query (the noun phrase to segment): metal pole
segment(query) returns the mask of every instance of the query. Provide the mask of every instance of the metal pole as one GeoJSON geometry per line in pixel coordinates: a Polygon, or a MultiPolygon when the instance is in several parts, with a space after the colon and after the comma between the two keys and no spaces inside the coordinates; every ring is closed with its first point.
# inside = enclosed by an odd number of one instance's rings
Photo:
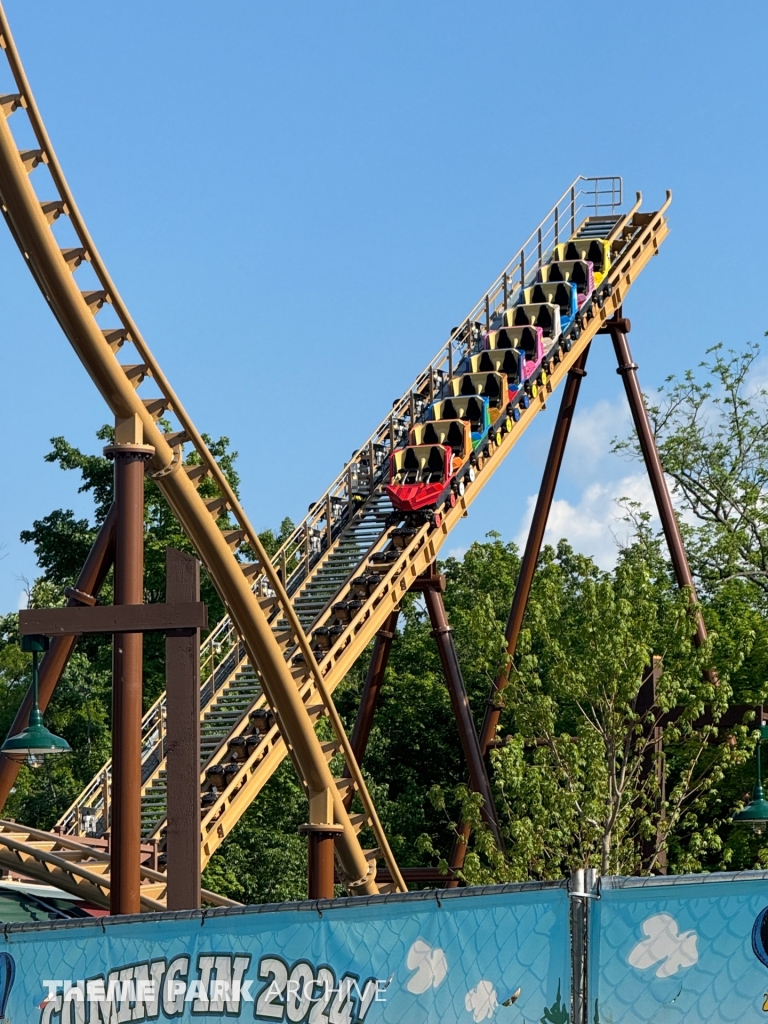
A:
{"type": "Polygon", "coordinates": [[[571,1019],[574,1024],[587,1024],[585,980],[586,976],[587,903],[585,880],[585,869],[575,869],[571,875],[569,889],[571,917],[571,936],[572,1010],[571,1019]]]}
{"type": "Polygon", "coordinates": [[[357,764],[362,764],[373,720],[374,713],[383,681],[391,650],[400,610],[395,608],[390,614],[377,634],[375,643],[350,741],[357,764]]]}
{"type": "Polygon", "coordinates": [[[468,765],[472,789],[483,798],[482,814],[500,850],[504,849],[494,802],[483,756],[472,715],[453,640],[451,628],[448,623],[441,594],[437,587],[427,585],[423,590],[425,601],[448,689],[464,755],[468,765]]]}
{"type": "MultiPolygon", "coordinates": [[[[611,336],[618,362],[617,372],[622,378],[646,468],[649,477],[677,582],[681,589],[688,588],[692,601],[696,601],[695,586],[672,503],[669,491],[637,375],[637,365],[633,362],[626,335],[630,329],[630,321],[620,316],[608,321],[606,326],[611,336]]],[[[707,631],[700,612],[697,616],[694,641],[699,647],[706,641],[707,631]]]]}
{"type": "MultiPolygon", "coordinates": [[[[588,346],[568,373],[554,430],[530,529],[524,552],[505,634],[507,642],[507,654],[510,661],[514,656],[549,515],[582,380],[586,373],[585,368],[589,352],[588,346]]],[[[508,665],[494,681],[480,736],[481,745],[484,754],[495,737],[501,710],[493,699],[495,695],[506,687],[508,680],[508,665]]]]}
{"type": "Polygon", "coordinates": [[[308,899],[333,899],[335,894],[334,889],[334,847],[335,837],[344,830],[340,825],[299,825],[299,831],[308,835],[308,899]]]}
{"type": "MultiPolygon", "coordinates": [[[[582,380],[586,373],[585,368],[589,352],[589,345],[568,373],[526,545],[506,629],[507,653],[510,662],[514,655],[555,490],[582,380]]],[[[501,711],[497,696],[508,684],[509,662],[493,682],[479,737],[480,747],[484,756],[495,738],[501,711]]],[[[464,862],[470,830],[464,823],[453,846],[450,862],[451,869],[460,869],[464,862]]]]}
{"type": "MultiPolygon", "coordinates": [[[[389,658],[399,615],[399,608],[391,612],[384,624],[377,634],[373,652],[367,673],[350,741],[357,764],[362,764],[389,658]]],[[[355,791],[351,791],[345,798],[344,802],[347,809],[351,806],[355,791]]]]}
{"type": "MultiPolygon", "coordinates": [[[[121,633],[113,635],[112,796],[112,848],[110,909],[112,914],[140,913],[141,817],[141,750],[143,637],[141,633],[121,633]]],[[[103,454],[114,460],[114,497],[117,508],[114,597],[114,605],[135,605],[143,603],[144,549],[144,465],[155,454],[152,446],[129,444],[107,447],[103,454]]]]}
{"type": "MultiPolygon", "coordinates": [[[[167,906],[169,910],[200,909],[201,863],[200,792],[200,629],[169,631],[166,635],[166,698],[168,710],[166,747],[167,753],[167,906]]],[[[168,547],[166,553],[166,603],[191,603],[200,601],[200,566],[196,558],[168,547]]]]}
{"type": "MultiPolygon", "coordinates": [[[[79,575],[74,588],[68,589],[67,608],[94,602],[114,561],[116,510],[114,503],[110,508],[79,575]]],[[[73,651],[77,637],[73,636],[59,636],[51,638],[50,646],[41,663],[39,674],[39,704],[41,712],[45,710],[73,651]]],[[[0,808],[4,805],[16,780],[21,764],[0,754],[0,808]]],[[[32,705],[32,687],[27,692],[7,735],[15,735],[27,726],[32,705]]]]}

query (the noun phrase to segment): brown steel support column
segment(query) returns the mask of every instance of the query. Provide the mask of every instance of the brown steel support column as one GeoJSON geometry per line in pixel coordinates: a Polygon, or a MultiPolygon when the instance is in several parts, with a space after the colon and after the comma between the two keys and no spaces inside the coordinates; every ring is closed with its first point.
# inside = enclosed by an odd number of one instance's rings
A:
{"type": "MultiPolygon", "coordinates": [[[[630,321],[620,316],[606,322],[606,326],[611,336],[618,363],[617,372],[622,378],[635,427],[665,536],[677,582],[680,588],[688,588],[692,601],[696,600],[695,587],[661,463],[653,432],[644,402],[637,375],[637,365],[633,362],[626,335],[630,329],[630,321]]],[[[707,631],[702,616],[698,613],[694,640],[697,646],[701,646],[707,638],[707,631]]]]}
{"type": "Polygon", "coordinates": [[[396,608],[389,616],[377,634],[375,643],[350,741],[354,755],[358,765],[362,764],[373,721],[375,710],[383,681],[391,650],[400,610],[396,608]]]}
{"type": "MultiPolygon", "coordinates": [[[[396,608],[389,616],[377,635],[350,741],[357,764],[361,767],[367,745],[391,650],[400,610],[396,608]]],[[[354,791],[350,791],[344,799],[345,808],[350,809],[354,796],[354,791]]]]}
{"type": "Polygon", "coordinates": [[[344,831],[341,826],[308,824],[300,826],[299,831],[308,835],[308,899],[334,899],[334,846],[335,836],[344,831]]]}
{"type": "Polygon", "coordinates": [[[482,814],[500,850],[504,849],[495,806],[483,756],[472,716],[462,675],[452,636],[452,630],[448,623],[440,591],[437,587],[425,586],[423,592],[432,628],[432,635],[435,639],[448,689],[464,755],[469,769],[471,788],[483,798],[482,814]]]}
{"type": "MultiPolygon", "coordinates": [[[[495,738],[501,711],[497,696],[508,684],[509,664],[514,657],[537,562],[543,539],[582,380],[586,373],[585,368],[590,349],[589,345],[568,373],[528,536],[506,629],[508,663],[493,682],[479,737],[480,747],[484,756],[495,738]]],[[[468,824],[462,823],[449,860],[451,868],[457,870],[463,866],[470,830],[468,824]]]]}
{"type": "MultiPolygon", "coordinates": [[[[167,815],[167,905],[169,910],[199,909],[201,888],[200,769],[200,629],[182,629],[166,633],[166,701],[167,815]]],[[[166,600],[167,604],[200,602],[200,566],[197,558],[168,547],[166,551],[166,600]]]]}
{"type": "MultiPolygon", "coordinates": [[[[568,373],[537,500],[524,552],[505,634],[507,642],[507,652],[510,662],[514,657],[516,648],[549,515],[582,380],[586,373],[585,367],[590,350],[588,346],[568,373]]],[[[508,685],[508,667],[495,679],[480,734],[480,744],[485,754],[495,737],[501,710],[493,697],[508,685]]]]}
{"type": "MultiPolygon", "coordinates": [[[[114,560],[116,509],[113,503],[106,517],[82,568],[74,587],[67,590],[68,598],[67,607],[71,607],[94,603],[114,560]]],[[[41,711],[45,710],[73,651],[77,637],[73,636],[60,636],[51,638],[50,648],[41,662],[39,676],[39,704],[41,711]]],[[[0,754],[0,808],[4,805],[16,780],[21,764],[0,754]]],[[[10,728],[8,735],[15,735],[27,726],[32,703],[32,687],[29,688],[10,728]]]]}
{"type": "MultiPolygon", "coordinates": [[[[113,635],[112,796],[111,895],[110,904],[111,914],[131,914],[140,912],[141,776],[141,745],[143,638],[142,633],[121,633],[113,635]]],[[[105,449],[105,455],[114,460],[114,496],[117,509],[114,598],[114,605],[135,605],[143,603],[144,564],[144,467],[155,451],[149,445],[114,445],[105,449]]]]}

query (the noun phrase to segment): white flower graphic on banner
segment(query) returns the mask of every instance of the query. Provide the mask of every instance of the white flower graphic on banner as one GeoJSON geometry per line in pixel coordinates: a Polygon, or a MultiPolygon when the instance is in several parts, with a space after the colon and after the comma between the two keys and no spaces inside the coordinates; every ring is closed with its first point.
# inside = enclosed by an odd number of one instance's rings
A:
{"type": "Polygon", "coordinates": [[[493,1016],[498,1004],[497,993],[492,983],[486,980],[481,980],[476,987],[470,990],[465,997],[465,1008],[472,1013],[475,1024],[493,1016]]]}
{"type": "Polygon", "coordinates": [[[678,924],[671,915],[660,913],[650,917],[643,922],[642,929],[647,938],[637,943],[630,953],[628,959],[631,966],[643,970],[659,964],[655,973],[658,978],[670,977],[680,970],[692,967],[698,960],[697,941],[698,937],[695,931],[680,932],[678,924]]]}
{"type": "Polygon", "coordinates": [[[437,988],[445,978],[448,970],[448,966],[444,951],[439,948],[433,948],[422,939],[417,939],[408,951],[406,963],[408,968],[416,972],[408,979],[406,987],[409,992],[416,994],[421,994],[431,988],[437,988]]]}

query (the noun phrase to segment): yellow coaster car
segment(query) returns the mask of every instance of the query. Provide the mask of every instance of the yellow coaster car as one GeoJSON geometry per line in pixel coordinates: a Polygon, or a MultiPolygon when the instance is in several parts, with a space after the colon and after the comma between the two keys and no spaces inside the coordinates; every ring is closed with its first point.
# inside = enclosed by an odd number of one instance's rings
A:
{"type": "Polygon", "coordinates": [[[575,238],[556,246],[554,252],[554,261],[587,261],[592,264],[594,285],[595,288],[603,281],[611,265],[611,245],[609,241],[603,239],[587,238],[575,238]]]}
{"type": "Polygon", "coordinates": [[[543,282],[569,282],[575,285],[577,290],[579,308],[590,297],[595,287],[593,268],[592,263],[586,260],[562,260],[551,262],[542,266],[540,273],[543,282]]]}

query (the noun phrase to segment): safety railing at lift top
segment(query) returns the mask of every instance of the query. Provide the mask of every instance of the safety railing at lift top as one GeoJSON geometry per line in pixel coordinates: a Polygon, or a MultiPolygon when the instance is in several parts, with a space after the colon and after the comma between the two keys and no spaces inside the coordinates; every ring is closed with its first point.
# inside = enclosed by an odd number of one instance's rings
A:
{"type": "MultiPolygon", "coordinates": [[[[349,462],[272,558],[290,595],[297,591],[315,563],[359,509],[377,490],[386,475],[390,452],[405,443],[412,424],[417,421],[469,350],[473,324],[487,324],[497,311],[515,303],[522,288],[536,281],[539,270],[557,244],[568,239],[586,217],[616,214],[624,201],[621,176],[579,177],[572,183],[474,307],[366,441],[356,451],[349,462]]],[[[201,647],[201,678],[205,680],[200,705],[205,708],[245,655],[233,624],[226,616],[213,629],[201,647]]],[[[163,694],[145,714],[142,726],[142,776],[147,779],[165,754],[165,698],[163,694]]],[[[109,802],[110,761],[82,793],[61,823],[66,831],[81,831],[80,811],[87,807],[105,821],[104,809],[109,802]]],[[[253,589],[264,594],[270,593],[265,576],[256,576],[253,589]]]]}

